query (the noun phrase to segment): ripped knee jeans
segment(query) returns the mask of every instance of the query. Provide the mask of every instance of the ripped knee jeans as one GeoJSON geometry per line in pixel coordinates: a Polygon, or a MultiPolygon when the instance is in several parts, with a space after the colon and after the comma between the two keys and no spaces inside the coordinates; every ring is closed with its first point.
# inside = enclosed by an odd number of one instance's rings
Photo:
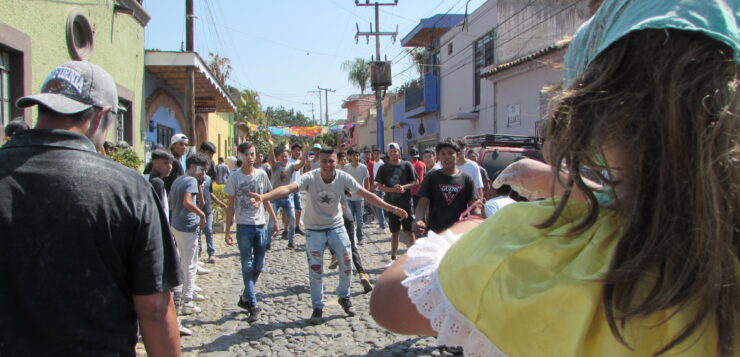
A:
{"type": "Polygon", "coordinates": [[[323,308],[323,260],[325,248],[328,247],[334,252],[338,259],[339,267],[338,271],[339,277],[339,282],[336,289],[336,293],[339,298],[350,297],[350,286],[352,274],[350,241],[344,225],[338,227],[324,230],[314,230],[306,229],[306,249],[310,290],[313,308],[323,308]]]}

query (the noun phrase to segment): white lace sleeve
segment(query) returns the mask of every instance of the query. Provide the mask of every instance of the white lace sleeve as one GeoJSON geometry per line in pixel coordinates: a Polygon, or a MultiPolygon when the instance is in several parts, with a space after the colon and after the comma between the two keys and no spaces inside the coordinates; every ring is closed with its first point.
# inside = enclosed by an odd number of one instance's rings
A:
{"type": "Polygon", "coordinates": [[[462,346],[466,356],[484,356],[507,357],[485,335],[478,330],[474,323],[458,312],[443,292],[438,279],[438,266],[446,252],[456,240],[460,238],[461,234],[455,234],[449,231],[439,234],[431,232],[427,238],[418,240],[407,252],[408,259],[405,263],[404,269],[407,277],[402,283],[407,289],[410,300],[415,304],[418,311],[425,317],[430,320],[432,328],[438,333],[437,340],[438,345],[455,346],[462,346]]]}

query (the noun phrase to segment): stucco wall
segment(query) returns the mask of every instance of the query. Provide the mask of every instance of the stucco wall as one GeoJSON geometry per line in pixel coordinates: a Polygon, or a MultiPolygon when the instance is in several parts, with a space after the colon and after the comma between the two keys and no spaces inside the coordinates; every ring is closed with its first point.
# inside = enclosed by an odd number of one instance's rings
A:
{"type": "MultiPolygon", "coordinates": [[[[18,0],[0,0],[0,21],[31,37],[32,92],[37,93],[48,73],[59,64],[72,60],[67,47],[66,34],[67,14],[74,9],[80,10],[90,21],[94,32],[94,52],[91,61],[107,70],[118,84],[126,88],[134,93],[133,111],[134,147],[143,158],[144,150],[142,140],[145,134],[146,126],[142,119],[144,117],[143,90],[144,30],[143,25],[130,15],[113,12],[112,1],[98,0],[34,1],[18,0]]],[[[111,126],[108,135],[109,140],[115,141],[115,129],[111,126]]],[[[33,115],[34,123],[37,116],[33,115]]]]}
{"type": "Polygon", "coordinates": [[[232,125],[229,123],[230,117],[234,115],[231,113],[209,113],[208,118],[208,140],[216,145],[217,151],[214,160],[219,157],[225,158],[233,155],[232,149],[230,143],[232,143],[231,137],[233,133],[232,125]]]}

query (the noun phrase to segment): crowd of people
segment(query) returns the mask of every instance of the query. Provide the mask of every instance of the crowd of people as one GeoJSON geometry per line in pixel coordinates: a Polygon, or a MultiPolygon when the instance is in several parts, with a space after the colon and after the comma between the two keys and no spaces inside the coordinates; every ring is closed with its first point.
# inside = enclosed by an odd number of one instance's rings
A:
{"type": "Polygon", "coordinates": [[[288,249],[297,249],[296,235],[304,236],[312,311],[307,323],[322,324],[324,261],[327,247],[339,278],[336,295],[347,316],[356,315],[349,294],[354,267],[365,293],[371,292],[370,313],[380,326],[399,334],[434,335],[440,345],[458,346],[471,356],[618,355],[737,356],[740,313],[739,165],[740,128],[738,0],[593,0],[593,17],[575,33],[565,57],[563,85],[545,125],[544,162],[522,159],[490,177],[465,141],[444,140],[422,152],[393,143],[381,148],[343,150],[314,143],[310,148],[299,143],[276,148],[271,137],[267,153],[258,153],[253,142],[238,144],[236,169],[221,158],[214,164],[215,146],[205,141],[194,151],[186,134],[173,134],[169,148],[154,149],[143,175],[104,158],[106,133],[118,110],[117,84],[105,70],[85,60],[65,63],[52,70],[38,94],[19,98],[17,107],[38,107],[38,119],[33,130],[16,121],[6,127],[7,142],[0,150],[0,305],[8,307],[0,320],[0,355],[133,355],[139,334],[151,356],[180,356],[180,336],[193,334],[177,317],[201,312],[208,299],[196,279],[218,261],[213,232],[214,204],[226,208],[224,243],[238,246],[244,289],[234,304],[245,310],[250,323],[259,321],[258,282],[274,237],[284,237],[288,249]],[[357,247],[367,240],[365,206],[371,206],[378,231],[391,235],[388,267],[373,287],[357,247]],[[405,255],[398,255],[402,231],[409,247],[405,255]],[[214,184],[223,185],[226,203],[215,194],[214,184]]]}

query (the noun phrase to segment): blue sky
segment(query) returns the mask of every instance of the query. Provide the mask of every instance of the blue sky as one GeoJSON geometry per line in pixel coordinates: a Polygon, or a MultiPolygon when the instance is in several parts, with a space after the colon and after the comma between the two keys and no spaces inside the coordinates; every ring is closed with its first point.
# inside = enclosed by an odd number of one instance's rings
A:
{"type": "MultiPolygon", "coordinates": [[[[264,0],[195,0],[195,48],[206,61],[210,51],[229,58],[233,68],[229,84],[239,88],[247,88],[260,91],[263,107],[280,105],[311,115],[311,106],[303,104],[313,102],[317,120],[319,116],[318,94],[307,91],[317,91],[317,86],[334,89],[336,93],[329,93],[328,102],[330,120],[345,119],[346,111],[341,109],[342,100],[360,91],[348,83],[346,73],[340,70],[341,62],[358,57],[369,59],[375,52],[374,37],[369,44],[362,37],[356,45],[354,37],[357,22],[361,31],[368,31],[374,16],[374,7],[356,7],[353,0],[264,0]]],[[[380,13],[380,31],[393,31],[398,24],[399,37],[394,44],[389,37],[381,37],[381,54],[393,61],[394,85],[399,85],[418,76],[409,57],[403,53],[399,41],[415,27],[420,19],[443,13],[465,13],[466,3],[470,14],[486,0],[399,0],[398,6],[382,6],[380,13]]],[[[148,0],[143,3],[152,18],[146,28],[146,49],[180,50],[185,38],[184,0],[148,0]]]]}

